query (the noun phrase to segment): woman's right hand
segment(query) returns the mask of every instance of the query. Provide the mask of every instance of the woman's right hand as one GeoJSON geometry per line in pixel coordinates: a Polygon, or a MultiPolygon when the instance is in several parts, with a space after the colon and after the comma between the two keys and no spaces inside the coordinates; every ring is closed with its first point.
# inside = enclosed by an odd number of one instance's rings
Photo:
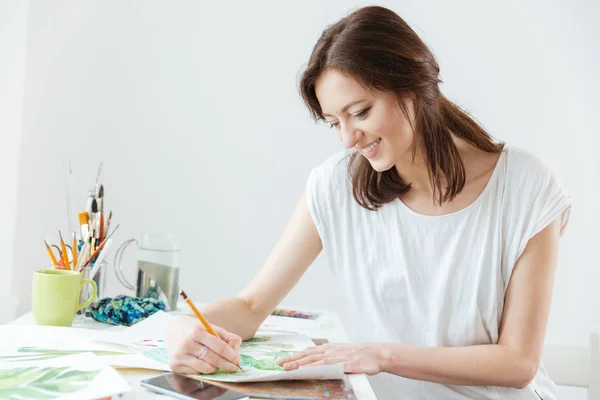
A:
{"type": "Polygon", "coordinates": [[[241,364],[241,359],[238,350],[242,342],[241,337],[229,332],[219,326],[211,325],[220,338],[214,336],[206,331],[198,319],[188,316],[179,315],[170,319],[165,334],[165,343],[168,353],[170,366],[174,372],[180,373],[203,374],[211,374],[220,369],[231,372],[238,370],[237,365],[241,364]]]}

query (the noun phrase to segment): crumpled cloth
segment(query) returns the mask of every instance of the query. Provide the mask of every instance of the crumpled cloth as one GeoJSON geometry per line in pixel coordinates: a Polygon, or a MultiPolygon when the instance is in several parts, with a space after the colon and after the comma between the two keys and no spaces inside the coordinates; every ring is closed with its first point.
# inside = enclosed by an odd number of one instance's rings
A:
{"type": "Polygon", "coordinates": [[[90,308],[90,313],[92,318],[100,322],[116,325],[120,325],[131,326],[160,310],[165,310],[167,305],[163,301],[151,298],[141,298],[124,295],[120,295],[114,298],[105,298],[95,301],[90,308]]]}

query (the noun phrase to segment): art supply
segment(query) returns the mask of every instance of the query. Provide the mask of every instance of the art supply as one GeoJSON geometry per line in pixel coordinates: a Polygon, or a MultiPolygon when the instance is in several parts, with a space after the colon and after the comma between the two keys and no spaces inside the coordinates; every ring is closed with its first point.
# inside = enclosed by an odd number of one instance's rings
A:
{"type": "Polygon", "coordinates": [[[65,188],[65,201],[67,216],[67,221],[68,231],[71,232],[75,229],[72,222],[73,215],[71,203],[71,183],[72,171],[71,164],[70,160],[66,160],[63,165],[66,173],[65,188]]]}
{"type": "MultiPolygon", "coordinates": [[[[53,245],[49,238],[44,243],[54,269],[58,270],[75,271],[81,279],[90,276],[95,283],[94,293],[102,294],[105,281],[106,260],[112,243],[110,237],[118,227],[109,232],[112,213],[109,217],[109,221],[105,224],[103,211],[105,200],[104,196],[105,188],[100,179],[103,163],[99,164],[95,182],[92,189],[88,190],[86,199],[85,210],[77,214],[79,229],[72,230],[72,217],[76,217],[71,212],[71,197],[72,173],[71,162],[64,163],[66,175],[65,186],[65,198],[68,216],[68,223],[69,231],[73,235],[66,240],[70,243],[65,242],[60,229],[58,229],[59,239],[59,246],[53,245]]],[[[89,287],[85,286],[81,294],[75,297],[83,301],[91,297],[89,287]]],[[[54,295],[60,303],[61,294],[56,292],[54,295]]],[[[71,298],[64,300],[65,304],[71,301],[71,298]]]]}
{"type": "Polygon", "coordinates": [[[88,233],[90,229],[89,224],[89,216],[87,212],[82,212],[78,214],[78,217],[80,226],[80,230],[82,239],[88,236],[88,233]]]}
{"type": "Polygon", "coordinates": [[[169,311],[176,310],[177,306],[179,286],[179,257],[180,249],[175,237],[170,235],[154,235],[146,234],[134,239],[130,239],[124,242],[117,250],[114,257],[114,269],[117,277],[124,287],[135,292],[136,297],[145,298],[154,298],[165,302],[169,311]],[[122,262],[123,255],[128,246],[135,242],[138,248],[137,267],[137,277],[135,285],[130,284],[125,277],[122,262]]]}
{"type": "Polygon", "coordinates": [[[104,222],[104,213],[103,209],[104,199],[104,187],[101,183],[100,185],[99,194],[98,205],[100,222],[99,229],[99,238],[101,242],[105,239],[104,222]]]}
{"type": "Polygon", "coordinates": [[[74,271],[78,261],[78,250],[77,252],[78,245],[75,231],[73,231],[72,236],[72,252],[73,256],[72,265],[72,271],[73,269],[74,271]]]}
{"type": "Polygon", "coordinates": [[[263,335],[261,334],[243,342],[239,349],[243,362],[244,373],[236,372],[232,373],[226,372],[219,372],[208,375],[187,375],[197,380],[208,380],[212,383],[221,382],[239,383],[248,382],[265,382],[289,380],[319,380],[342,379],[344,376],[342,363],[306,367],[287,371],[277,364],[279,360],[310,347],[314,347],[314,343],[306,335],[275,334],[263,335]]]}
{"type": "Polygon", "coordinates": [[[66,247],[61,233],[60,230],[58,232],[59,234],[61,250],[61,256],[63,264],[64,269],[71,269],[67,251],[66,252],[66,247]]]}
{"type": "Polygon", "coordinates": [[[100,253],[97,258],[94,262],[94,264],[90,272],[90,279],[94,279],[99,270],[103,263],[107,253],[110,248],[112,244],[112,238],[107,238],[104,245],[100,248],[100,253]]]}
{"type": "Polygon", "coordinates": [[[108,218],[106,224],[105,232],[109,232],[110,226],[112,219],[112,209],[109,213],[108,218]]]}
{"type": "Polygon", "coordinates": [[[89,221],[93,221],[92,216],[92,203],[95,197],[94,194],[94,190],[89,190],[88,193],[86,205],[86,211],[88,214],[88,219],[89,221]]]}
{"type": "Polygon", "coordinates": [[[306,319],[314,320],[318,319],[321,315],[320,313],[287,309],[276,308],[271,314],[272,315],[277,316],[306,319]]]}
{"type": "Polygon", "coordinates": [[[119,395],[130,391],[131,387],[123,377],[113,368],[104,363],[100,357],[90,353],[76,354],[63,357],[42,357],[38,360],[0,363],[0,374],[3,378],[1,392],[2,399],[93,399],[120,398],[119,395]]]}
{"type": "MultiPolygon", "coordinates": [[[[204,327],[210,334],[219,338],[220,337],[210,324],[196,307],[183,290],[180,290],[179,293],[182,298],[188,305],[191,309],[195,315],[201,322],[204,327]]],[[[237,366],[243,373],[243,371],[240,365],[237,366]]]]}
{"type": "Polygon", "coordinates": [[[101,243],[87,260],[83,265],[83,267],[85,267],[89,265],[95,258],[98,255],[105,245],[107,241],[114,232],[118,229],[119,225],[117,225],[113,231],[107,238],[104,242],[101,243]]]}
{"type": "Polygon", "coordinates": [[[99,163],[94,189],[95,187],[95,196],[99,198],[100,180],[101,174],[103,166],[103,162],[102,161],[99,163]]]}
{"type": "Polygon", "coordinates": [[[87,235],[83,238],[83,246],[81,250],[79,259],[75,270],[79,271],[81,270],[86,259],[90,254],[90,250],[91,242],[90,240],[92,232],[93,227],[95,226],[95,221],[92,225],[91,229],[89,230],[87,235]]]}
{"type": "Polygon", "coordinates": [[[99,243],[99,225],[100,221],[99,220],[98,203],[96,199],[93,199],[92,204],[92,221],[97,224],[95,226],[96,228],[92,230],[92,238],[91,251],[94,252],[96,251],[96,247],[99,243]],[[98,221],[98,223],[95,222],[98,221]]]}
{"type": "Polygon", "coordinates": [[[53,266],[58,266],[58,262],[52,250],[52,249],[46,240],[44,240],[45,245],[48,253],[52,262],[53,266]]]}

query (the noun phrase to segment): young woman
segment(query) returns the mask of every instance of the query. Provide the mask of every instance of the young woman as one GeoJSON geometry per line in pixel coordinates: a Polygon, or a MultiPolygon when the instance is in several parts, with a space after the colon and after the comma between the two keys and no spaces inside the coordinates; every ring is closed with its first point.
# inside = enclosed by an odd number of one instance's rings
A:
{"type": "Polygon", "coordinates": [[[181,373],[212,373],[218,368],[234,371],[240,359],[236,350],[242,339],[251,337],[262,322],[292,288],[323,249],[356,317],[352,335],[355,343],[318,346],[281,361],[284,368],[343,362],[346,372],[376,375],[371,381],[380,398],[435,399],[556,399],[556,389],[540,362],[551,299],[560,235],[567,222],[571,200],[546,166],[529,153],[494,140],[481,126],[440,92],[439,67],[429,49],[399,16],[382,6],[361,8],[326,29],[316,44],[300,83],[302,96],[315,119],[327,121],[349,151],[334,155],[310,173],[307,187],[283,235],[256,277],[239,296],[218,301],[206,307],[206,315],[218,328],[223,341],[210,336],[193,317],[175,317],[166,334],[171,367],[181,373]]]}

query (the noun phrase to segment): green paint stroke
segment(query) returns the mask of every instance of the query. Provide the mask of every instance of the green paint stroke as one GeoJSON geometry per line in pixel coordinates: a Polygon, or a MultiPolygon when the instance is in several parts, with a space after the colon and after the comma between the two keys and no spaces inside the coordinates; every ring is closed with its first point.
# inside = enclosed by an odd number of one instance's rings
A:
{"type": "Polygon", "coordinates": [[[247,343],[259,343],[266,342],[271,340],[271,337],[269,336],[256,336],[254,337],[249,339],[243,342],[244,344],[247,343]]]}
{"type": "Polygon", "coordinates": [[[160,347],[158,348],[148,348],[140,349],[142,355],[145,357],[163,364],[168,364],[168,354],[166,348],[160,347]]]}
{"type": "Polygon", "coordinates": [[[49,349],[33,347],[22,347],[17,350],[18,353],[25,353],[23,354],[8,356],[0,356],[0,362],[25,361],[37,361],[84,353],[93,353],[98,356],[115,355],[119,355],[124,353],[111,351],[95,350],[65,350],[49,349]]]}
{"type": "Polygon", "coordinates": [[[5,370],[0,370],[0,398],[11,400],[44,399],[53,399],[68,393],[73,393],[89,387],[94,378],[99,374],[100,370],[87,371],[74,369],[70,367],[22,367],[5,370]]]}

